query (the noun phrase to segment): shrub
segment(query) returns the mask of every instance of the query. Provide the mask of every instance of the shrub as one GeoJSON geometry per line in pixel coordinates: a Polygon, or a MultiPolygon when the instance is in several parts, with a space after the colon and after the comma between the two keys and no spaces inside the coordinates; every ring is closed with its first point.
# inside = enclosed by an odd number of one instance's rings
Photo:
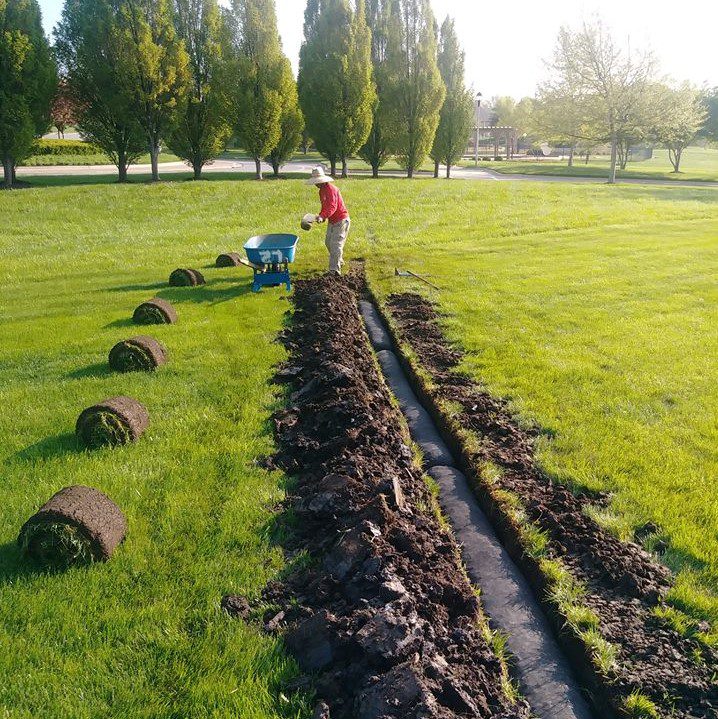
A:
{"type": "Polygon", "coordinates": [[[33,155],[71,155],[82,156],[102,154],[102,150],[93,144],[78,140],[39,139],[35,143],[33,151],[33,155]]]}

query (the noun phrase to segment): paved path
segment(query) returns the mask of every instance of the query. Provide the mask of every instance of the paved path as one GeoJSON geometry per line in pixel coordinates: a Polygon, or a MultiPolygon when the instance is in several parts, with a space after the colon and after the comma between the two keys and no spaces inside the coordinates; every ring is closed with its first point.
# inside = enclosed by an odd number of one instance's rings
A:
{"type": "MultiPolygon", "coordinates": [[[[456,167],[451,170],[453,179],[477,180],[503,182],[538,182],[584,184],[606,184],[605,178],[597,177],[574,177],[538,175],[504,174],[485,167],[456,167]]],[[[118,172],[113,165],[78,165],[74,166],[53,166],[21,167],[16,170],[19,177],[82,176],[94,176],[113,175],[118,172]]],[[[248,160],[238,160],[220,159],[204,168],[203,173],[254,173],[255,169],[254,161],[248,160]]],[[[624,184],[653,185],[671,187],[687,187],[718,188],[718,182],[656,180],[648,179],[622,179],[618,183],[624,184]]],[[[284,165],[281,171],[291,173],[309,174],[318,162],[298,159],[284,165]]],[[[160,163],[160,175],[189,172],[190,168],[183,161],[160,163]]],[[[127,169],[130,175],[150,174],[152,167],[148,164],[136,164],[127,169]]],[[[404,173],[397,171],[382,171],[382,177],[403,177],[404,173]]],[[[351,170],[350,175],[368,175],[370,170],[351,170]]],[[[263,172],[271,173],[271,166],[263,163],[263,172]]],[[[421,177],[432,176],[427,172],[416,173],[421,177]]],[[[442,167],[441,178],[445,171],[442,167]]]]}

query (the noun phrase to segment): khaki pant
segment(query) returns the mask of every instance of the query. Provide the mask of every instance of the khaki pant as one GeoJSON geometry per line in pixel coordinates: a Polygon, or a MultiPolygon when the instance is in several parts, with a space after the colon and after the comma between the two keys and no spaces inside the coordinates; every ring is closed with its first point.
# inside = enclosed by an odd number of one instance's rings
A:
{"type": "Polygon", "coordinates": [[[343,254],[344,246],[350,227],[350,219],[348,218],[333,224],[329,223],[327,228],[325,244],[329,253],[329,271],[340,273],[343,262],[343,254]]]}

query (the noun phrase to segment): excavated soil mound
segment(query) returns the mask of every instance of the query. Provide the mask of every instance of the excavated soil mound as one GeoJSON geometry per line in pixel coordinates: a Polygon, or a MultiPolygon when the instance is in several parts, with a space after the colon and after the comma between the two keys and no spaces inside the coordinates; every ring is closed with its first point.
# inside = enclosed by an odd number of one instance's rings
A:
{"type": "Polygon", "coordinates": [[[133,321],[137,324],[174,324],[177,320],[177,315],[176,311],[169,301],[159,298],[153,298],[143,303],[136,308],[133,315],[133,321]]]}
{"type": "Polygon", "coordinates": [[[237,266],[241,264],[241,254],[234,252],[227,253],[221,254],[216,258],[216,267],[230,267],[237,266]]]}
{"type": "Polygon", "coordinates": [[[169,275],[169,285],[178,287],[183,286],[196,286],[205,284],[205,277],[197,270],[193,269],[177,268],[169,275]]]}
{"type": "Polygon", "coordinates": [[[137,440],[149,425],[149,416],[145,406],[133,398],[122,396],[107,399],[82,411],[76,423],[76,433],[85,446],[92,449],[108,445],[113,446],[125,444],[137,440]]]}
{"type": "Polygon", "coordinates": [[[452,419],[481,437],[481,451],[473,459],[474,466],[487,459],[502,468],[496,485],[519,496],[530,518],[549,534],[549,552],[562,560],[587,587],[586,603],[600,616],[600,633],[619,648],[618,670],[609,687],[619,701],[635,690],[641,690],[673,717],[696,718],[718,717],[718,687],[714,679],[718,670],[718,655],[695,640],[684,638],[660,622],[652,613],[669,587],[671,574],[638,545],[621,542],[585,514],[584,510],[593,498],[576,495],[545,477],[535,463],[533,435],[521,428],[508,411],[506,404],[490,396],[468,377],[455,371],[464,354],[449,344],[438,321],[438,313],[432,304],[418,295],[407,293],[390,296],[387,304],[401,338],[410,345],[424,369],[429,372],[436,387],[428,392],[436,399],[460,404],[462,410],[452,419]],[[695,661],[695,656],[702,656],[701,664],[695,661]]]}
{"type": "Polygon", "coordinates": [[[166,347],[150,336],[139,335],[117,343],[110,351],[108,359],[109,365],[113,370],[122,372],[137,371],[153,371],[158,367],[166,363],[167,359],[166,347]]]}
{"type": "MultiPolygon", "coordinates": [[[[529,717],[525,703],[513,704],[502,691],[502,667],[479,628],[480,604],[461,568],[458,548],[433,511],[433,500],[402,430],[401,417],[381,379],[358,312],[356,288],[351,278],[325,277],[296,283],[294,323],[283,339],[292,356],[275,380],[294,384],[288,407],[274,416],[279,452],[270,463],[298,476],[288,503],[295,521],[285,548],[291,553],[307,551],[312,559],[293,571],[283,584],[272,584],[265,590],[265,599],[283,607],[265,617],[267,629],[286,628],[286,644],[306,674],[311,674],[318,698],[328,705],[332,719],[391,719],[469,717],[513,719],[529,717]]],[[[225,608],[243,616],[248,607],[237,598],[225,598],[225,608]]],[[[317,715],[326,715],[326,706],[318,704],[317,715]]]]}
{"type": "Polygon", "coordinates": [[[22,548],[34,559],[44,565],[60,567],[76,564],[109,559],[117,545],[124,539],[127,529],[127,521],[119,507],[103,493],[93,488],[79,485],[64,488],[51,497],[22,527],[18,540],[22,548]]]}

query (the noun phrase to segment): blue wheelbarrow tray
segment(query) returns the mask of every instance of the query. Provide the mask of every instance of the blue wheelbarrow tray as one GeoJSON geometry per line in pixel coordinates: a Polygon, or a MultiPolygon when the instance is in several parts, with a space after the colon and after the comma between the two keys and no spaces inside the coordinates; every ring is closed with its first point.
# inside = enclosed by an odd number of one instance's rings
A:
{"type": "Polygon", "coordinates": [[[248,260],[252,263],[254,272],[253,291],[258,292],[264,286],[277,286],[284,283],[288,292],[292,289],[288,265],[294,261],[298,239],[298,235],[282,233],[274,233],[255,236],[249,239],[244,245],[248,260]]]}

